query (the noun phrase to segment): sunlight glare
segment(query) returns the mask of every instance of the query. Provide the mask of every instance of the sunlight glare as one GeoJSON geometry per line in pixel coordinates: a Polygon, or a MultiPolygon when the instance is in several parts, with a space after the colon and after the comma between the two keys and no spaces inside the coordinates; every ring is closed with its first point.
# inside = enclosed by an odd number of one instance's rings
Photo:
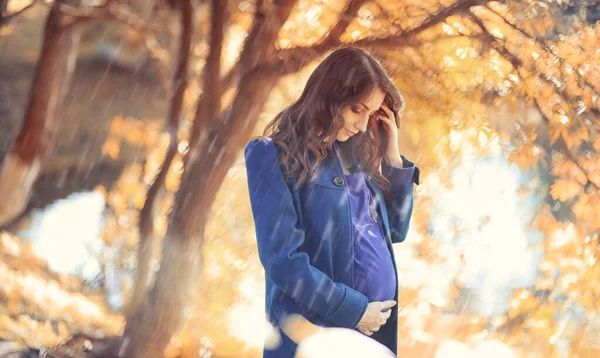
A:
{"type": "Polygon", "coordinates": [[[260,348],[265,344],[273,345],[278,343],[278,338],[275,337],[276,333],[265,317],[264,304],[264,283],[260,284],[255,278],[248,276],[240,281],[239,290],[242,297],[241,301],[237,303],[229,310],[229,314],[227,318],[227,326],[229,331],[238,339],[246,343],[247,346],[253,348],[260,348]]]}
{"type": "Polygon", "coordinates": [[[17,236],[31,240],[34,253],[47,261],[50,269],[58,273],[73,274],[79,270],[83,278],[92,279],[99,273],[100,268],[98,260],[91,254],[101,249],[104,245],[100,237],[103,210],[105,205],[105,197],[101,192],[93,191],[94,192],[74,193],[65,199],[59,200],[45,208],[32,213],[32,226],[17,236]]]}

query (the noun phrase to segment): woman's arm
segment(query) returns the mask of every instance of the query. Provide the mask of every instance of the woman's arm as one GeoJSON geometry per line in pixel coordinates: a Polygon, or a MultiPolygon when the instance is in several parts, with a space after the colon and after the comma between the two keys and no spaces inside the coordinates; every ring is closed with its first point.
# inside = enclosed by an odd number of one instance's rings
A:
{"type": "Polygon", "coordinates": [[[308,254],[296,250],[305,241],[305,234],[302,228],[298,228],[298,220],[291,193],[277,160],[279,151],[269,139],[256,139],[249,142],[245,150],[245,157],[250,199],[254,220],[258,246],[259,256],[268,277],[274,282],[276,286],[300,304],[339,327],[353,328],[357,325],[367,308],[368,300],[366,296],[341,283],[334,282],[325,274],[310,264],[308,254]]]}
{"type": "Polygon", "coordinates": [[[390,226],[392,243],[399,243],[405,240],[408,230],[413,208],[413,183],[419,185],[420,175],[420,169],[412,162],[407,159],[403,156],[401,156],[403,162],[402,168],[393,166],[384,160],[382,162],[382,175],[386,177],[390,182],[390,192],[386,197],[386,205],[388,212],[388,217],[390,226]]]}

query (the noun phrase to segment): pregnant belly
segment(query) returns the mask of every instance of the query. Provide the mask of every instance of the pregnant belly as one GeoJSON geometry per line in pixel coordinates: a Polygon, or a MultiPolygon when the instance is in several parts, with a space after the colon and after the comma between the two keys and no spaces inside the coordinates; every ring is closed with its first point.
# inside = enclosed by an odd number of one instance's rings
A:
{"type": "Polygon", "coordinates": [[[394,269],[391,255],[384,241],[380,239],[371,240],[364,238],[359,238],[355,244],[355,269],[354,289],[368,296],[369,302],[390,300],[394,299],[397,286],[397,281],[394,269]]]}

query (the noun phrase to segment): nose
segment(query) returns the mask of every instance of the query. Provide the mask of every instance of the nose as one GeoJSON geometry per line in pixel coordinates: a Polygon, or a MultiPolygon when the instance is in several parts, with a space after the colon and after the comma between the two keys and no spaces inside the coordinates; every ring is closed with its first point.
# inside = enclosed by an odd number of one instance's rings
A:
{"type": "Polygon", "coordinates": [[[368,116],[367,119],[362,120],[358,122],[355,126],[355,128],[356,128],[362,132],[366,132],[368,124],[368,116]]]}

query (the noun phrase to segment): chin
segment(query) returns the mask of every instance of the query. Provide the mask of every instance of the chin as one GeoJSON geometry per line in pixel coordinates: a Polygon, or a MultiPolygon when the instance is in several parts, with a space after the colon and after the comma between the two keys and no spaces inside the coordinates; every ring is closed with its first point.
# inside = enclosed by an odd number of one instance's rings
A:
{"type": "Polygon", "coordinates": [[[346,141],[350,138],[350,136],[346,134],[341,134],[337,136],[336,140],[341,142],[345,142],[346,141]]]}

